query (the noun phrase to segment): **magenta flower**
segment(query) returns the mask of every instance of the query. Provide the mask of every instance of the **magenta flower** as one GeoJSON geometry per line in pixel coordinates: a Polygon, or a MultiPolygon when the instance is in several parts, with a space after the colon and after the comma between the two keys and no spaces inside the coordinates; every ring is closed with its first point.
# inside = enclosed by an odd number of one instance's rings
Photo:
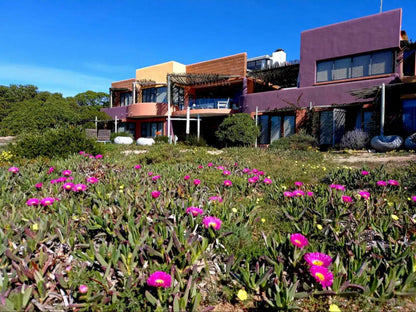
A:
{"type": "Polygon", "coordinates": [[[203,221],[204,226],[207,228],[211,227],[217,230],[219,230],[221,226],[222,222],[220,219],[212,216],[208,216],[204,218],[203,221]]]}
{"type": "Polygon", "coordinates": [[[65,170],[61,173],[65,176],[70,176],[72,173],[72,171],[70,170],[65,170]]]}
{"type": "Polygon", "coordinates": [[[358,194],[362,197],[360,198],[365,198],[363,199],[368,200],[370,197],[370,193],[366,191],[360,191],[358,194]]]}
{"type": "Polygon", "coordinates": [[[38,182],[40,183],[36,183],[35,186],[35,187],[39,189],[42,188],[43,184],[42,182],[38,182]]]}
{"type": "Polygon", "coordinates": [[[318,252],[311,252],[313,253],[309,253],[305,254],[304,258],[307,263],[312,266],[314,266],[313,265],[326,267],[326,268],[330,266],[332,262],[332,258],[328,255],[318,252]]]}
{"type": "Polygon", "coordinates": [[[80,293],[84,294],[88,292],[88,288],[87,285],[80,285],[78,290],[79,290],[80,293]]]}
{"type": "Polygon", "coordinates": [[[213,162],[212,164],[211,162],[207,164],[208,167],[212,167],[213,166],[213,162]]]}
{"type": "Polygon", "coordinates": [[[103,155],[99,154],[98,153],[95,157],[95,159],[102,159],[103,157],[103,155]]]}
{"type": "Polygon", "coordinates": [[[137,169],[135,170],[141,169],[141,165],[136,165],[135,164],[134,169],[137,169]]]}
{"type": "Polygon", "coordinates": [[[330,187],[335,189],[338,190],[344,191],[345,190],[345,186],[336,184],[331,184],[330,187]]]}
{"type": "Polygon", "coordinates": [[[86,190],[87,188],[87,186],[81,183],[77,184],[75,184],[72,189],[73,191],[77,192],[81,192],[86,190]]]}
{"type": "Polygon", "coordinates": [[[50,167],[47,173],[50,174],[55,170],[55,167],[50,167]]]}
{"type": "Polygon", "coordinates": [[[67,177],[60,177],[57,179],[56,180],[57,183],[62,183],[66,181],[67,179],[67,177]]]}
{"type": "Polygon", "coordinates": [[[38,198],[31,198],[25,203],[29,206],[34,206],[39,205],[40,201],[38,198]]]}
{"type": "Polygon", "coordinates": [[[314,192],[310,191],[307,191],[307,196],[312,197],[314,196],[314,192]]]}
{"type": "Polygon", "coordinates": [[[294,196],[292,192],[288,191],[286,191],[282,194],[286,197],[293,197],[294,196]]]}
{"type": "Polygon", "coordinates": [[[98,183],[98,179],[94,177],[88,177],[86,180],[87,182],[93,184],[98,183]]]}
{"type": "Polygon", "coordinates": [[[82,155],[86,152],[83,151],[79,151],[79,154],[82,155]]]}
{"type": "Polygon", "coordinates": [[[292,192],[293,196],[297,196],[298,197],[303,196],[306,194],[301,190],[295,190],[292,192]]]}
{"type": "Polygon", "coordinates": [[[333,283],[333,274],[332,272],[328,270],[328,268],[321,266],[313,265],[310,269],[310,271],[312,275],[316,280],[318,282],[323,286],[321,287],[328,287],[332,285],[333,283]]]}
{"type": "Polygon", "coordinates": [[[232,181],[228,180],[224,180],[223,185],[227,187],[232,186],[232,181]]]}
{"type": "Polygon", "coordinates": [[[92,159],[96,158],[92,155],[89,155],[90,160],[91,159],[92,159]]]}
{"type": "Polygon", "coordinates": [[[225,175],[229,175],[232,173],[230,171],[226,170],[224,170],[223,173],[225,175]]]}
{"type": "Polygon", "coordinates": [[[219,166],[215,168],[219,170],[223,170],[226,169],[222,166],[219,166]]]}
{"type": "Polygon", "coordinates": [[[19,172],[19,168],[17,167],[11,167],[7,170],[10,172],[14,174],[17,174],[19,172]]]}
{"type": "Polygon", "coordinates": [[[151,176],[153,175],[153,172],[148,172],[148,175],[151,176]]]}
{"type": "Polygon", "coordinates": [[[399,182],[395,180],[389,180],[388,183],[389,185],[398,186],[399,184],[399,182]]]}
{"type": "Polygon", "coordinates": [[[62,185],[62,188],[69,191],[70,190],[74,187],[74,184],[72,183],[66,183],[62,185]]]}
{"type": "Polygon", "coordinates": [[[198,179],[196,179],[193,181],[194,185],[200,185],[201,183],[202,182],[198,179]]]}
{"type": "Polygon", "coordinates": [[[147,281],[147,283],[149,286],[156,287],[162,287],[166,288],[171,287],[172,283],[172,280],[171,275],[168,274],[162,271],[157,271],[150,275],[147,281]]]}
{"type": "Polygon", "coordinates": [[[160,191],[154,190],[156,191],[152,191],[151,194],[151,196],[156,199],[157,198],[160,196],[160,191]]]}
{"type": "Polygon", "coordinates": [[[259,171],[258,174],[259,175],[261,176],[265,174],[265,172],[261,171],[259,171]]]}
{"type": "Polygon", "coordinates": [[[300,248],[301,249],[306,246],[307,246],[309,242],[308,242],[307,238],[304,235],[297,233],[290,235],[290,240],[292,243],[294,245],[300,248]]]}
{"type": "Polygon", "coordinates": [[[203,213],[203,210],[201,208],[195,207],[189,207],[186,209],[186,213],[191,214],[195,217],[199,214],[200,215],[204,214],[203,213]]]}
{"type": "Polygon", "coordinates": [[[203,169],[204,168],[201,164],[200,166],[199,164],[198,169],[203,169]]]}
{"type": "Polygon", "coordinates": [[[50,181],[50,184],[54,184],[58,182],[56,179],[54,179],[50,181]]]}
{"type": "Polygon", "coordinates": [[[256,180],[255,177],[252,177],[248,178],[248,183],[253,184],[257,182],[257,178],[256,180]]]}
{"type": "Polygon", "coordinates": [[[294,183],[296,187],[301,187],[303,184],[303,182],[298,181],[294,183]]]}
{"type": "Polygon", "coordinates": [[[209,201],[213,202],[217,202],[220,203],[224,200],[220,197],[218,196],[211,196],[210,198],[209,196],[209,201]]]}
{"type": "Polygon", "coordinates": [[[263,182],[266,184],[270,185],[271,183],[272,185],[272,180],[268,178],[264,178],[263,182]]]}
{"type": "Polygon", "coordinates": [[[43,198],[40,202],[41,205],[44,206],[48,206],[53,204],[55,200],[54,198],[50,197],[45,197],[47,198],[43,198]]]}
{"type": "Polygon", "coordinates": [[[254,173],[258,173],[259,171],[258,170],[254,168],[255,169],[252,169],[253,174],[254,173]]]}
{"type": "Polygon", "coordinates": [[[411,198],[415,203],[416,201],[416,196],[412,196],[411,198]]]}
{"type": "Polygon", "coordinates": [[[377,182],[377,185],[380,186],[387,186],[387,182],[382,180],[381,180],[377,182]]]}
{"type": "Polygon", "coordinates": [[[160,178],[162,177],[160,175],[156,175],[152,177],[152,180],[155,181],[159,179],[160,178]]]}
{"type": "Polygon", "coordinates": [[[345,195],[341,197],[343,202],[346,203],[352,202],[352,198],[349,196],[345,195]]]}
{"type": "Polygon", "coordinates": [[[243,173],[250,173],[250,169],[246,168],[244,168],[243,171],[243,173]]]}
{"type": "Polygon", "coordinates": [[[360,172],[362,173],[361,174],[364,176],[369,175],[369,172],[364,170],[360,172]]]}

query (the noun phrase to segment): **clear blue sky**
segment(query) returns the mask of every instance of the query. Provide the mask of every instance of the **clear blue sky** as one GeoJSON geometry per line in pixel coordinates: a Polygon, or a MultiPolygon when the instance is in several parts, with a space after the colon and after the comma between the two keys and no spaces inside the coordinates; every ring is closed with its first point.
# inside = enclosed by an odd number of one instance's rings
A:
{"type": "MultiPolygon", "coordinates": [[[[190,64],[247,51],[248,58],[271,53],[280,47],[286,51],[288,60],[300,59],[300,35],[302,31],[380,12],[380,0],[147,0],[0,0],[0,85],[21,84],[34,84],[41,91],[59,92],[66,96],[71,96],[88,90],[108,92],[111,82],[135,77],[135,69],[173,60],[185,64],[190,64]]],[[[412,40],[416,41],[416,0],[383,0],[383,11],[399,8],[403,8],[402,27],[412,40]]]]}

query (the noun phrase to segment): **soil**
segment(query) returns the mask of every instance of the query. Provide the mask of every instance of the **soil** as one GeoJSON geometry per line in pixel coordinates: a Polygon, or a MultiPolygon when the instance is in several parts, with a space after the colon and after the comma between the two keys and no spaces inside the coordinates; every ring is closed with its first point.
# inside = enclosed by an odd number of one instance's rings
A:
{"type": "Polygon", "coordinates": [[[331,161],[349,166],[356,167],[362,167],[363,164],[370,165],[374,165],[378,166],[382,164],[395,167],[400,166],[404,164],[410,164],[416,161],[416,154],[408,154],[394,153],[396,154],[387,153],[361,152],[352,152],[351,154],[345,153],[336,153],[326,154],[325,157],[326,160],[331,161]]]}

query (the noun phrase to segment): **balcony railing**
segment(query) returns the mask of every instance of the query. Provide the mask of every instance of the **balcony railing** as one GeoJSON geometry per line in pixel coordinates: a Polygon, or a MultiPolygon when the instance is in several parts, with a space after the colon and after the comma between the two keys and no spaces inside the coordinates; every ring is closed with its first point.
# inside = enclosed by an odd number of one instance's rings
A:
{"type": "Polygon", "coordinates": [[[230,99],[228,98],[203,98],[201,99],[190,99],[189,104],[190,108],[193,109],[229,109],[230,107],[230,99]]]}

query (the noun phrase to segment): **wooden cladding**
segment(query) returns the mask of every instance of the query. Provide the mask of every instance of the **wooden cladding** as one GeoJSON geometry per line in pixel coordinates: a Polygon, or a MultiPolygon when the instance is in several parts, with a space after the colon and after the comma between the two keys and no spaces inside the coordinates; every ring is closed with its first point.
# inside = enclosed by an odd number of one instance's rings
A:
{"type": "Polygon", "coordinates": [[[220,58],[189,65],[186,66],[186,72],[198,74],[199,73],[211,73],[216,74],[237,76],[242,77],[246,77],[247,59],[247,53],[241,53],[234,55],[220,58]]]}

